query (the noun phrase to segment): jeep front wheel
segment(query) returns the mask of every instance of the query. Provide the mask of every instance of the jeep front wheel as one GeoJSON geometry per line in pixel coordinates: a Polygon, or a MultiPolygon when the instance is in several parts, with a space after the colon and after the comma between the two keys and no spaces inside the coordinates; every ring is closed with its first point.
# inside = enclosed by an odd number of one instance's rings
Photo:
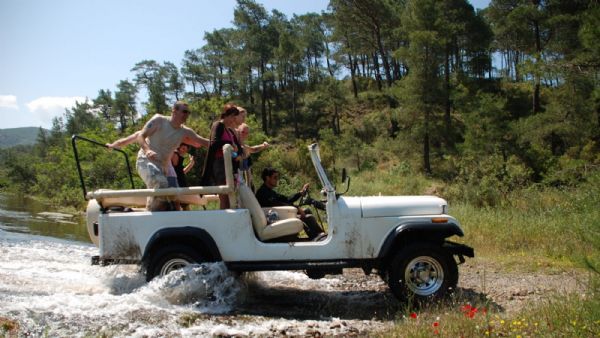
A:
{"type": "Polygon", "coordinates": [[[436,300],[442,298],[448,293],[455,289],[458,281],[458,271],[456,263],[452,255],[439,246],[431,243],[415,243],[401,250],[394,256],[388,269],[388,284],[393,294],[401,301],[413,301],[417,304],[429,300],[436,300]]]}
{"type": "Polygon", "coordinates": [[[148,282],[157,276],[164,276],[175,270],[180,269],[190,264],[199,264],[205,261],[202,256],[193,249],[188,246],[182,245],[169,245],[159,250],[154,254],[152,256],[146,270],[146,278],[148,282]]]}

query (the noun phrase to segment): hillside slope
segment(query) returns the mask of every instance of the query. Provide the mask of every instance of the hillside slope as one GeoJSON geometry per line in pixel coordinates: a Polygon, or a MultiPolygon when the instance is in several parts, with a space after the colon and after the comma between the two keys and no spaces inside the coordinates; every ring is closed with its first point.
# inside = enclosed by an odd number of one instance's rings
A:
{"type": "Polygon", "coordinates": [[[24,127],[20,128],[16,128],[0,129],[0,148],[7,148],[18,145],[29,145],[35,143],[39,131],[39,127],[24,127]]]}

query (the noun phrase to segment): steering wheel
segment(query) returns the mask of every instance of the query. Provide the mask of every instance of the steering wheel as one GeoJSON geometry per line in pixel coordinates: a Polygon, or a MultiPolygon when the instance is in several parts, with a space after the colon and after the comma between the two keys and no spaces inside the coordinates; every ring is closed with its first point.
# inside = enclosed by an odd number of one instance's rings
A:
{"type": "Polygon", "coordinates": [[[321,210],[325,210],[325,208],[323,202],[315,200],[314,199],[310,197],[310,191],[307,189],[304,194],[302,194],[297,206],[298,208],[303,206],[305,205],[309,205],[317,209],[321,210]]]}
{"type": "Polygon", "coordinates": [[[303,194],[301,194],[301,198],[299,199],[297,207],[300,207],[306,205],[311,205],[312,199],[310,196],[310,192],[307,188],[303,194]]]}

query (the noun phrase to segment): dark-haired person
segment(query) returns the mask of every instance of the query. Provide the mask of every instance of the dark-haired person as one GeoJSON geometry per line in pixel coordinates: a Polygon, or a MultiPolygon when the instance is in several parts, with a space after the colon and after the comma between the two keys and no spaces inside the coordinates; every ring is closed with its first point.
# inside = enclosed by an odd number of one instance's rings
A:
{"type": "MultiPolygon", "coordinates": [[[[294,206],[292,204],[309,191],[309,183],[304,184],[301,190],[295,194],[289,197],[287,197],[278,193],[274,190],[277,187],[280,176],[279,172],[275,169],[271,167],[267,167],[262,171],[261,176],[263,183],[256,193],[256,197],[261,207],[294,206]]],[[[300,218],[304,224],[304,229],[309,239],[313,240],[325,237],[325,234],[322,228],[308,209],[297,208],[300,218]]],[[[322,202],[314,201],[313,206],[320,209],[324,209],[325,207],[322,202]]]]}
{"type": "Polygon", "coordinates": [[[194,156],[190,155],[188,156],[189,162],[185,167],[183,164],[186,154],[188,154],[190,146],[185,143],[181,143],[173,154],[171,158],[171,162],[174,168],[177,177],[178,187],[187,187],[189,186],[187,182],[186,175],[193,167],[195,164],[195,160],[194,156]]]}
{"type": "MultiPolygon", "coordinates": [[[[232,159],[233,173],[236,174],[239,167],[239,163],[242,157],[237,155],[243,150],[241,146],[234,130],[236,126],[239,113],[238,107],[228,102],[224,107],[219,120],[213,123],[211,127],[210,145],[206,156],[202,178],[202,185],[222,185],[226,184],[223,154],[223,147],[226,143],[232,145],[234,153],[234,158],[232,159]]],[[[220,209],[226,209],[230,207],[228,196],[224,194],[219,194],[220,209]]]]}
{"type": "MultiPolygon", "coordinates": [[[[137,136],[137,141],[140,145],[140,149],[137,156],[136,167],[140,176],[148,188],[152,189],[168,187],[167,172],[170,165],[171,157],[173,153],[182,142],[197,147],[208,147],[209,142],[206,138],[202,137],[189,128],[183,125],[186,121],[190,113],[189,107],[187,103],[178,100],[173,106],[171,116],[165,116],[158,114],[154,115],[144,126],[141,131],[137,136]]],[[[168,206],[164,197],[148,198],[147,208],[154,211],[167,210],[168,206]]]]}
{"type": "MultiPolygon", "coordinates": [[[[175,176],[176,182],[176,187],[187,187],[189,186],[187,182],[186,175],[193,167],[195,164],[195,160],[194,156],[190,155],[188,156],[189,160],[187,165],[184,168],[184,155],[188,153],[190,146],[185,143],[181,143],[173,154],[171,158],[171,162],[175,176]]],[[[182,210],[189,210],[189,205],[187,204],[181,203],[180,206],[182,210]]]]}

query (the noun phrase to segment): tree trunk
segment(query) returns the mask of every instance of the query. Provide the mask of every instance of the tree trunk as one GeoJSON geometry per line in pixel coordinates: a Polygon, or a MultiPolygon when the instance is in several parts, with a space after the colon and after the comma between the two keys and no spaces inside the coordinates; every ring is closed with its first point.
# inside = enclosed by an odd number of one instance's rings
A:
{"type": "MultiPolygon", "coordinates": [[[[535,84],[534,84],[533,107],[533,114],[537,114],[540,110],[540,76],[537,71],[537,67],[539,66],[541,55],[542,50],[541,49],[541,39],[540,35],[539,22],[538,20],[534,20],[535,47],[536,51],[535,61],[536,65],[536,73],[534,73],[534,78],[535,84]]],[[[539,0],[532,0],[532,3],[537,7],[539,4],[539,0]]]]}
{"type": "Polygon", "coordinates": [[[291,68],[292,72],[292,111],[294,127],[294,131],[296,139],[300,138],[299,132],[298,121],[298,117],[296,109],[296,88],[295,71],[295,67],[293,64],[291,68]]]}
{"type": "Polygon", "coordinates": [[[429,137],[428,124],[427,120],[428,118],[428,114],[426,114],[425,128],[425,132],[423,140],[423,161],[425,173],[429,175],[432,173],[430,163],[430,142],[429,137]]]}
{"type": "Polygon", "coordinates": [[[372,57],[373,59],[376,82],[378,87],[379,92],[380,91],[382,90],[382,84],[379,64],[378,57],[376,53],[373,53],[372,57]]]}
{"type": "Polygon", "coordinates": [[[334,75],[334,73],[330,63],[330,50],[327,41],[324,41],[324,43],[326,51],[326,63],[328,71],[331,77],[335,76],[334,75]]]}
{"type": "Polygon", "coordinates": [[[388,87],[391,87],[392,83],[391,69],[385,48],[384,49],[383,43],[381,38],[381,34],[379,28],[375,30],[378,47],[381,55],[385,73],[386,75],[386,79],[388,87]]]}
{"type": "Polygon", "coordinates": [[[448,44],[446,45],[445,66],[445,113],[444,117],[445,127],[445,132],[446,144],[448,148],[453,148],[453,143],[451,139],[451,111],[450,88],[450,53],[450,45],[448,44]]]}
{"type": "Polygon", "coordinates": [[[351,54],[349,53],[348,52],[348,56],[350,64],[351,79],[352,83],[354,97],[357,98],[358,98],[358,89],[356,79],[356,66],[351,54]]]}
{"type": "Polygon", "coordinates": [[[264,78],[264,63],[265,62],[261,61],[260,68],[260,73],[259,75],[261,83],[262,88],[261,89],[261,119],[263,132],[267,135],[269,135],[268,132],[268,125],[266,107],[266,82],[264,78]]]}
{"type": "Polygon", "coordinates": [[[268,129],[272,131],[273,129],[272,111],[272,105],[271,100],[268,100],[267,98],[268,112],[268,129]]]}

